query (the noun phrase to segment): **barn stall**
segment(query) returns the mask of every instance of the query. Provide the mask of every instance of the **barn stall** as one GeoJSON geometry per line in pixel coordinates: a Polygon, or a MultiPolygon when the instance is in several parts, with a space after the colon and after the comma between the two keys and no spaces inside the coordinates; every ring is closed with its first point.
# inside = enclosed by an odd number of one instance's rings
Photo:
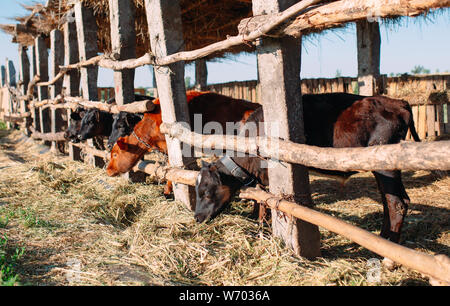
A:
{"type": "MultiPolygon", "coordinates": [[[[447,7],[450,3],[439,1],[411,1],[406,9],[394,1],[383,1],[383,10],[361,1],[330,1],[326,4],[317,4],[322,1],[302,1],[295,4],[288,1],[252,1],[224,1],[218,3],[213,1],[183,2],[166,8],[163,1],[130,2],[116,1],[83,1],[79,2],[49,1],[46,6],[33,6],[31,15],[20,20],[20,24],[3,28],[15,35],[13,41],[20,43],[21,77],[18,90],[10,83],[7,90],[16,102],[7,104],[7,117],[24,123],[25,130],[32,138],[41,139],[55,150],[65,141],[61,134],[67,124],[68,113],[77,106],[92,107],[112,112],[141,110],[146,108],[145,103],[134,102],[133,69],[148,64],[156,66],[156,81],[163,111],[166,115],[163,130],[174,138],[179,137],[175,122],[187,121],[184,94],[184,61],[196,61],[199,88],[205,88],[205,63],[203,58],[223,56],[225,52],[256,51],[258,56],[260,102],[271,119],[290,129],[294,119],[289,116],[295,108],[301,115],[301,95],[299,46],[301,42],[299,36],[342,25],[347,22],[357,22],[359,76],[357,80],[360,94],[371,95],[384,92],[383,79],[379,72],[379,24],[365,21],[375,11],[378,17],[417,16],[433,8],[447,7]],[[114,108],[99,102],[97,83],[98,66],[115,70],[115,95],[117,104],[114,108]],[[222,19],[207,17],[216,10],[223,12],[222,19]],[[50,45],[51,77],[49,81],[47,49],[50,45]],[[27,60],[26,46],[31,47],[32,61],[27,60]],[[298,82],[285,87],[284,78],[298,82]],[[297,64],[285,69],[284,61],[297,64]],[[274,79],[270,72],[274,69],[280,74],[274,79]],[[165,24],[162,20],[177,20],[172,24],[165,24]],[[277,91],[278,101],[269,99],[277,91]],[[27,73],[30,65],[32,78],[27,73]]],[[[448,258],[441,255],[435,257],[412,251],[353,227],[346,233],[338,232],[369,249],[432,277],[433,282],[448,282],[448,258]]],[[[290,208],[283,212],[309,222],[303,222],[274,213],[271,222],[273,235],[281,238],[294,254],[309,258],[321,256],[318,225],[335,232],[323,222],[328,217],[323,214],[312,220],[290,208]]],[[[194,170],[184,169],[190,162],[179,155],[181,148],[179,142],[168,137],[170,168],[143,161],[127,177],[135,182],[144,180],[141,171],[153,176],[178,182],[175,186],[175,199],[192,208],[193,183],[196,175],[194,170]]],[[[387,156],[399,157],[381,167],[408,170],[448,170],[448,141],[436,143],[411,144],[385,150],[387,156]],[[401,158],[405,153],[417,158],[410,160],[401,158]]],[[[293,171],[301,171],[302,185],[271,180],[268,196],[260,191],[245,191],[243,197],[252,198],[272,206],[267,199],[288,194],[303,196],[306,202],[293,205],[312,206],[312,197],[309,191],[308,174],[305,167],[299,165],[326,167],[326,160],[316,165],[286,157],[283,161],[291,163],[288,167],[274,167],[271,175],[289,177],[293,171]]],[[[102,168],[108,155],[94,148],[92,141],[80,145],[69,143],[69,157],[74,160],[82,160],[102,168]]],[[[349,160],[344,157],[350,153],[372,160],[374,155],[354,149],[340,152],[344,162],[349,160]]],[[[441,108],[435,126],[441,127],[444,123],[441,108]]],[[[232,143],[218,137],[214,146],[232,143]]],[[[376,164],[363,170],[377,169],[381,166],[376,164]]],[[[441,106],[445,104],[445,97],[435,104],[441,106]]],[[[251,148],[238,148],[242,152],[250,152],[251,148]]],[[[340,220],[330,220],[330,224],[336,226],[340,220]]],[[[293,148],[307,152],[312,148],[293,148]]],[[[256,152],[266,152],[259,145],[256,152]]],[[[364,160],[357,159],[356,164],[364,164],[364,160]]],[[[272,205],[283,211],[282,205],[272,205]]],[[[385,148],[377,148],[378,154],[385,148]]],[[[180,140],[189,144],[189,139],[180,140]]]]}

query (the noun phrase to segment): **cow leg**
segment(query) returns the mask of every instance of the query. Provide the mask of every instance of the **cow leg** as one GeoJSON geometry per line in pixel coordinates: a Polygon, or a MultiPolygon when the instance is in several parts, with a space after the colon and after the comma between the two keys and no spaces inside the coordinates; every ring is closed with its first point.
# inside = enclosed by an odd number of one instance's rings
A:
{"type": "Polygon", "coordinates": [[[377,180],[384,206],[384,220],[381,235],[382,236],[394,242],[399,243],[401,230],[407,211],[410,200],[406,192],[401,179],[401,171],[378,171],[373,173],[377,180]]]}
{"type": "Polygon", "coordinates": [[[166,184],[164,188],[164,193],[163,191],[164,196],[168,199],[173,197],[173,186],[172,181],[167,180],[166,184]]]}
{"type": "Polygon", "coordinates": [[[381,180],[381,176],[376,174],[374,171],[373,173],[376,179],[378,186],[378,188],[381,194],[383,206],[383,217],[382,228],[380,234],[380,236],[386,239],[389,239],[390,233],[390,224],[389,211],[387,202],[385,194],[381,180]]]}

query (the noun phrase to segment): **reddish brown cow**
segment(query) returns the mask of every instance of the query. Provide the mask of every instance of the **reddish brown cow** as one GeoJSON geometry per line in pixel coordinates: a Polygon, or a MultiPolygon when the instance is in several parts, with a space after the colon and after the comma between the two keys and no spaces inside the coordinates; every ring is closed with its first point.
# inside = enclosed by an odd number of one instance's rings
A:
{"type": "MultiPolygon", "coordinates": [[[[148,152],[152,150],[157,150],[167,154],[167,147],[165,137],[161,132],[159,128],[162,122],[159,99],[152,101],[155,105],[155,109],[151,112],[145,114],[143,119],[135,126],[134,131],[131,135],[119,138],[116,144],[111,151],[111,158],[107,168],[107,175],[114,176],[127,172],[134,167],[141,158],[148,152]]],[[[191,130],[194,126],[194,114],[202,114],[202,126],[208,122],[218,122],[225,132],[227,122],[237,123],[245,121],[252,112],[261,105],[247,101],[235,99],[215,93],[206,92],[188,91],[187,96],[188,106],[190,114],[191,130]]],[[[165,195],[169,192],[166,188],[165,195]]]]}

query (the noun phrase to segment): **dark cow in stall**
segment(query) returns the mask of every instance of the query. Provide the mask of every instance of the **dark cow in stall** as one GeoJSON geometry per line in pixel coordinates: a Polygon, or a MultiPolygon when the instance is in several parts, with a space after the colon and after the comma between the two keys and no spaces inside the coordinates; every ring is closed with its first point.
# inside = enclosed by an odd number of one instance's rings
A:
{"type": "MultiPolygon", "coordinates": [[[[109,137],[113,136],[113,139],[108,139],[108,143],[113,145],[117,138],[127,135],[126,133],[130,131],[130,128],[119,128],[122,126],[127,127],[138,122],[143,114],[126,114],[128,115],[117,114],[113,115],[107,112],[96,109],[90,109],[86,110],[80,107],[76,111],[71,114],[69,127],[66,133],[66,138],[75,143],[87,139],[94,138],[94,142],[99,144],[95,146],[104,150],[102,137],[109,137]]],[[[135,101],[154,100],[154,98],[149,96],[135,94],[135,101]]],[[[107,104],[115,104],[115,98],[112,98],[106,101],[107,104]]]]}
{"type": "MultiPolygon", "coordinates": [[[[347,147],[364,147],[376,145],[393,144],[404,140],[409,129],[415,141],[420,141],[415,129],[411,109],[407,102],[381,96],[371,97],[364,97],[350,94],[336,93],[335,94],[303,95],[304,111],[304,124],[306,144],[315,146],[340,148],[347,147]]],[[[248,155],[241,157],[224,157],[211,164],[203,163],[196,184],[196,200],[195,218],[199,223],[218,215],[230,200],[234,193],[245,185],[253,185],[257,183],[268,186],[267,168],[261,165],[265,161],[258,157],[248,155]]],[[[373,171],[382,199],[384,210],[383,224],[380,235],[385,238],[398,243],[402,226],[410,200],[402,183],[400,171],[373,171]]],[[[264,130],[248,123],[264,122],[262,109],[258,109],[248,119],[240,134],[247,137],[249,133],[248,127],[258,130],[251,135],[264,135],[264,130]]],[[[333,171],[309,168],[315,172],[341,177],[346,179],[356,172],[333,171]]]]}
{"type": "Polygon", "coordinates": [[[108,150],[112,149],[114,145],[120,137],[126,136],[131,134],[136,124],[143,119],[144,115],[143,113],[138,113],[136,114],[124,112],[120,112],[119,114],[114,114],[113,118],[112,129],[108,141],[107,146],[108,150]]]}
{"type": "MultiPolygon", "coordinates": [[[[108,176],[115,176],[130,171],[147,152],[154,150],[167,154],[167,148],[165,135],[160,132],[159,128],[162,122],[161,109],[159,103],[159,99],[154,100],[155,109],[145,114],[143,119],[134,127],[134,131],[131,135],[119,138],[116,144],[111,151],[111,157],[107,169],[108,176]]],[[[194,116],[201,113],[202,117],[201,127],[208,122],[217,122],[225,132],[228,122],[237,123],[244,122],[254,110],[261,107],[259,104],[253,103],[247,101],[235,99],[215,93],[207,92],[187,91],[187,99],[190,116],[191,129],[194,125],[194,116]]],[[[169,181],[163,194],[169,195],[171,191],[171,184],[169,181]]]]}
{"type": "Polygon", "coordinates": [[[72,142],[77,143],[80,141],[78,136],[80,131],[82,118],[83,118],[87,110],[81,107],[78,107],[76,110],[71,112],[70,116],[68,129],[65,131],[64,135],[65,139],[72,142]]]}

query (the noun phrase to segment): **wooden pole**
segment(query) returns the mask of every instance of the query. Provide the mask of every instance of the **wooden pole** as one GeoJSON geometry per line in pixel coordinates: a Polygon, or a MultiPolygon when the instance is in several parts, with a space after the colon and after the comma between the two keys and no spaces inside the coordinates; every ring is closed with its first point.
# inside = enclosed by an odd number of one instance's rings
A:
{"type": "MultiPolygon", "coordinates": [[[[79,59],[81,61],[88,60],[96,56],[98,52],[97,39],[97,26],[95,17],[92,9],[85,6],[80,2],[76,2],[74,7],[77,32],[79,59]]],[[[81,73],[81,88],[83,92],[83,97],[88,100],[98,100],[97,82],[98,74],[98,66],[96,65],[87,67],[83,67],[80,69],[81,73]]]]}
{"type": "Polygon", "coordinates": [[[1,87],[7,86],[6,85],[6,69],[4,65],[1,65],[1,87]]]}
{"type": "Polygon", "coordinates": [[[366,20],[363,20],[356,23],[357,34],[358,72],[359,95],[372,96],[381,93],[383,90],[380,75],[380,52],[381,40],[379,26],[378,22],[370,22],[366,20]]]}
{"type": "MultiPolygon", "coordinates": [[[[125,60],[137,57],[136,56],[136,42],[135,19],[135,6],[133,0],[109,0],[110,23],[111,29],[111,40],[112,48],[118,56],[118,60],[125,60]]],[[[119,71],[114,71],[115,97],[116,104],[120,106],[130,103],[134,101],[134,87],[135,69],[126,69],[119,71]]],[[[123,176],[133,182],[141,182],[145,181],[146,177],[144,173],[131,170],[123,175],[123,176]]]]}
{"type": "MultiPolygon", "coordinates": [[[[36,56],[36,65],[37,73],[40,77],[40,81],[48,81],[49,77],[48,60],[47,46],[46,46],[44,38],[42,36],[38,36],[35,40],[36,56]]],[[[51,133],[51,118],[50,109],[45,109],[39,108],[40,128],[40,133],[51,133]]],[[[40,101],[48,99],[48,86],[42,86],[37,88],[38,92],[38,100],[40,101]]],[[[46,140],[45,144],[50,146],[52,144],[46,140]]]]}
{"type": "MultiPolygon", "coordinates": [[[[21,94],[26,97],[27,94],[28,86],[30,82],[30,62],[27,53],[27,47],[20,45],[19,48],[19,64],[20,78],[22,83],[21,86],[21,94]]],[[[21,98],[20,101],[20,109],[21,113],[26,113],[30,111],[28,106],[29,100],[21,98]]],[[[24,131],[27,136],[30,136],[29,129],[30,124],[31,126],[31,118],[26,118],[25,120],[24,131]]]]}
{"type": "MultiPolygon", "coordinates": [[[[52,77],[56,76],[59,72],[59,66],[64,65],[64,44],[63,33],[58,30],[53,30],[50,34],[51,54],[50,58],[51,64],[51,73],[52,77]]],[[[64,127],[67,123],[63,120],[63,112],[66,112],[66,110],[60,109],[51,109],[51,133],[57,134],[56,133],[64,131],[64,127]]],[[[55,84],[50,87],[50,98],[54,99],[62,93],[63,80],[58,80],[55,84]]],[[[52,141],[51,149],[55,152],[58,147],[61,152],[64,145],[62,142],[52,141]]]]}
{"type": "MultiPolygon", "coordinates": [[[[64,37],[64,65],[76,64],[79,60],[78,41],[77,34],[76,23],[74,19],[69,18],[63,27],[64,37]]],[[[64,94],[66,96],[79,96],[80,78],[79,71],[76,69],[67,72],[64,76],[63,87],[65,91],[64,94]]],[[[70,18],[75,16],[74,10],[71,10],[67,14],[70,18]]]]}
{"type": "MultiPolygon", "coordinates": [[[[75,16],[75,12],[73,9],[67,12],[68,17],[67,22],[63,25],[64,39],[64,65],[76,64],[79,60],[78,42],[75,16]]],[[[78,69],[69,70],[64,76],[63,84],[64,96],[78,97],[80,93],[79,89],[80,87],[80,74],[78,69]]],[[[81,150],[71,142],[68,142],[68,147],[69,155],[72,160],[81,160],[81,150]]],[[[70,122],[71,109],[67,109],[67,124],[71,123],[70,122]]]]}
{"type": "MultiPolygon", "coordinates": [[[[152,51],[157,57],[164,57],[177,52],[184,48],[180,5],[179,0],[168,1],[160,0],[146,0],[145,4],[152,51]]],[[[181,61],[156,70],[156,78],[162,113],[162,118],[163,122],[182,122],[189,123],[189,113],[186,98],[186,92],[184,80],[184,62],[181,61]]],[[[188,165],[192,159],[183,154],[182,144],[179,140],[166,137],[168,150],[169,162],[171,166],[180,167],[188,165]]],[[[174,184],[174,191],[175,199],[184,203],[189,207],[195,209],[195,192],[194,188],[180,184],[174,184]]],[[[188,152],[191,153],[191,147],[188,152]]]]}
{"type": "MultiPolygon", "coordinates": [[[[27,53],[27,48],[24,46],[20,45],[19,48],[19,64],[20,78],[22,82],[21,92],[23,95],[27,95],[28,83],[29,85],[30,79],[30,62],[27,53]]],[[[25,106],[24,104],[23,110],[24,112],[28,112],[26,104],[25,106]]]]}
{"type": "MultiPolygon", "coordinates": [[[[301,95],[300,75],[301,51],[301,39],[288,37],[279,39],[263,38],[257,46],[258,67],[261,90],[261,102],[264,111],[265,125],[265,133],[269,136],[278,137],[300,143],[304,143],[303,110],[301,95]]],[[[320,256],[320,236],[317,226],[311,224],[295,218],[284,218],[273,212],[272,217],[272,226],[274,235],[283,239],[288,247],[294,250],[296,254],[310,258],[320,256]]],[[[270,161],[268,170],[270,191],[277,195],[292,195],[299,204],[309,206],[313,205],[310,193],[309,178],[307,168],[300,165],[282,165],[277,162],[270,161]]],[[[253,14],[257,15],[280,12],[296,2],[292,0],[253,0],[253,14]]]]}
{"type": "Polygon", "coordinates": [[[208,73],[207,68],[206,59],[202,58],[195,61],[195,89],[201,91],[202,91],[206,90],[207,86],[207,79],[208,73]]]}
{"type": "MultiPolygon", "coordinates": [[[[88,60],[96,56],[98,52],[97,39],[97,26],[94,14],[93,9],[86,7],[82,2],[76,2],[74,7],[77,32],[79,59],[81,61],[88,60]]],[[[80,83],[82,91],[82,95],[84,99],[94,101],[98,100],[98,88],[97,84],[98,72],[98,68],[97,64],[92,66],[81,68],[81,76],[80,83]]],[[[88,153],[87,156],[87,162],[95,166],[104,167],[104,161],[88,153]]],[[[86,144],[93,146],[94,144],[93,139],[88,139],[86,144]]]]}
{"type": "Polygon", "coordinates": [[[6,76],[7,84],[11,87],[16,87],[17,84],[16,79],[16,71],[14,65],[14,63],[10,60],[7,59],[6,64],[6,76]]]}
{"type": "MultiPolygon", "coordinates": [[[[33,90],[35,89],[34,85],[32,85],[36,83],[32,81],[36,81],[41,78],[38,76],[36,60],[37,57],[36,52],[36,46],[35,44],[31,46],[31,52],[30,50],[31,56],[31,72],[32,80],[29,85],[28,88],[27,92],[28,98],[30,101],[34,99],[33,98],[37,96],[37,91],[33,90]]],[[[40,118],[40,114],[39,109],[32,106],[31,110],[33,121],[32,125],[37,131],[41,131],[40,118]]]]}
{"type": "MultiPolygon", "coordinates": [[[[133,0],[109,0],[110,23],[111,29],[111,40],[112,48],[117,55],[119,60],[124,60],[131,59],[136,57],[136,42],[135,19],[135,6],[133,0]]],[[[134,100],[134,83],[135,69],[126,69],[119,71],[114,71],[115,94],[116,104],[121,105],[135,101],[134,100]]]]}

